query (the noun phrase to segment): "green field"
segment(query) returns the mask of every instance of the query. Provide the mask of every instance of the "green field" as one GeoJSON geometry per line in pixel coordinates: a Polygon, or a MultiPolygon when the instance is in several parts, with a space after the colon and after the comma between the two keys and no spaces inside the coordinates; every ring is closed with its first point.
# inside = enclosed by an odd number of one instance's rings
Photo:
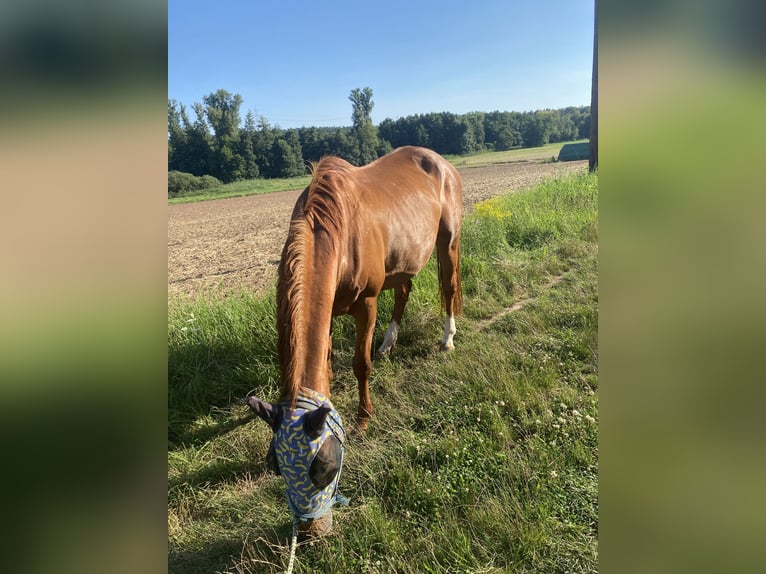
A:
{"type": "MultiPolygon", "coordinates": [[[[299,177],[278,179],[260,179],[246,180],[223,185],[217,188],[167,199],[169,204],[175,204],[243,196],[300,189],[306,187],[311,179],[309,175],[299,177]]],[[[457,167],[477,167],[528,161],[538,162],[549,161],[557,156],[564,143],[556,143],[534,148],[528,148],[498,152],[484,152],[466,156],[446,156],[449,161],[457,167]]]]}
{"type": "Polygon", "coordinates": [[[185,203],[210,200],[261,194],[306,188],[311,179],[310,175],[297,177],[289,178],[259,179],[246,180],[225,184],[220,187],[168,199],[169,204],[185,203]]]}
{"type": "MultiPolygon", "coordinates": [[[[521,162],[533,162],[552,161],[553,158],[558,158],[558,153],[565,143],[559,142],[533,148],[526,148],[495,152],[485,152],[464,156],[445,156],[451,163],[457,167],[480,167],[485,166],[521,162]]],[[[575,142],[564,142],[567,143],[576,143],[587,142],[588,139],[575,142]]]]}
{"type": "MultiPolygon", "coordinates": [[[[375,361],[370,391],[376,411],[366,436],[350,441],[340,485],[351,506],[336,509],[333,535],[298,548],[295,572],[357,573],[362,572],[596,572],[598,564],[598,399],[597,176],[585,174],[549,181],[537,187],[483,202],[464,221],[462,261],[465,314],[458,319],[454,353],[438,352],[442,326],[434,261],[416,278],[396,348],[391,357],[375,361]],[[521,310],[503,315],[508,306],[529,298],[521,310]]],[[[168,564],[170,572],[285,572],[291,526],[282,479],[267,472],[263,463],[271,431],[261,420],[252,420],[236,401],[251,392],[271,401],[278,396],[274,290],[262,297],[244,291],[219,298],[169,301],[168,350],[168,564]]],[[[353,321],[346,317],[335,320],[333,401],[349,427],[357,404],[356,381],[352,373],[353,321]]],[[[381,297],[374,346],[380,345],[394,298],[385,292],[381,297]]]]}

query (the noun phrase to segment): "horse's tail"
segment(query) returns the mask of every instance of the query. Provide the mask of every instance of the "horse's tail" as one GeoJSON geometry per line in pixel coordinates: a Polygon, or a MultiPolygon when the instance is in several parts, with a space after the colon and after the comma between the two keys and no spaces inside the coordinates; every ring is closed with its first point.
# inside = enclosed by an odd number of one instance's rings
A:
{"type": "Polygon", "coordinates": [[[460,315],[463,310],[463,303],[460,264],[460,235],[462,224],[462,180],[457,170],[441,157],[442,212],[437,239],[439,289],[440,289],[442,309],[446,311],[448,316],[460,315]]]}

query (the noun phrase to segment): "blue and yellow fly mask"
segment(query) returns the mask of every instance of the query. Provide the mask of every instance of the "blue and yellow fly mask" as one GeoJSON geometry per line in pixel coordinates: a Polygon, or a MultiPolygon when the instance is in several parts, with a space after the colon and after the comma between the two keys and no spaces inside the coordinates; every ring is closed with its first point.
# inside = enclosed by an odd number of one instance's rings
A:
{"type": "Polygon", "coordinates": [[[341,473],[345,446],[345,433],[340,416],[326,396],[309,389],[301,389],[293,409],[286,403],[273,404],[262,401],[256,397],[249,397],[246,402],[256,414],[270,425],[274,433],[267,457],[267,465],[284,479],[288,504],[297,521],[305,522],[321,517],[337,502],[345,503],[345,499],[336,491],[341,473]]]}

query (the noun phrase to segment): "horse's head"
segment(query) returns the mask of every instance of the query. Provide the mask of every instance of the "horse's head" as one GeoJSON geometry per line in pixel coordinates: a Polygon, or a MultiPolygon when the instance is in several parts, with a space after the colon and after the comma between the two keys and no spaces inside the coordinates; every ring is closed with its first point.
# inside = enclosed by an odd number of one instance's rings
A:
{"type": "Polygon", "coordinates": [[[274,404],[262,401],[256,397],[249,397],[246,402],[258,416],[270,425],[274,433],[267,457],[267,466],[282,477],[286,485],[286,496],[288,504],[301,531],[311,534],[321,534],[324,527],[320,527],[320,521],[331,509],[336,500],[337,488],[343,462],[345,435],[340,416],[327,398],[317,393],[310,397],[302,393],[297,398],[293,409],[286,403],[274,404]]]}

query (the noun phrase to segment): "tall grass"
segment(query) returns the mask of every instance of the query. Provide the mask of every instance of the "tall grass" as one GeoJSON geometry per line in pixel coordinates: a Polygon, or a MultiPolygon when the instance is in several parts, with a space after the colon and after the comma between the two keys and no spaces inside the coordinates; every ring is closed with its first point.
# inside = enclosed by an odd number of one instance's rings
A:
{"type": "MultiPolygon", "coordinates": [[[[465,220],[462,249],[465,316],[459,320],[454,353],[438,353],[442,325],[434,261],[417,277],[393,356],[374,362],[371,384],[375,413],[367,434],[350,442],[340,487],[352,504],[335,512],[335,532],[329,537],[299,548],[295,572],[596,572],[597,564],[598,377],[597,372],[597,177],[584,175],[549,181],[536,188],[480,204],[465,220]],[[527,297],[535,298],[516,313],[501,314],[509,305],[527,297]],[[556,275],[564,277],[554,288],[546,287],[556,275]]],[[[252,390],[270,400],[278,395],[273,293],[259,297],[245,292],[215,299],[169,302],[169,568],[171,572],[282,572],[286,566],[291,525],[281,479],[266,472],[263,462],[271,432],[265,424],[251,419],[236,401],[252,390]]],[[[333,401],[349,427],[356,409],[356,382],[351,369],[354,330],[348,317],[335,320],[333,401]]],[[[393,304],[390,293],[381,295],[375,345],[379,344],[393,304]]]]}

